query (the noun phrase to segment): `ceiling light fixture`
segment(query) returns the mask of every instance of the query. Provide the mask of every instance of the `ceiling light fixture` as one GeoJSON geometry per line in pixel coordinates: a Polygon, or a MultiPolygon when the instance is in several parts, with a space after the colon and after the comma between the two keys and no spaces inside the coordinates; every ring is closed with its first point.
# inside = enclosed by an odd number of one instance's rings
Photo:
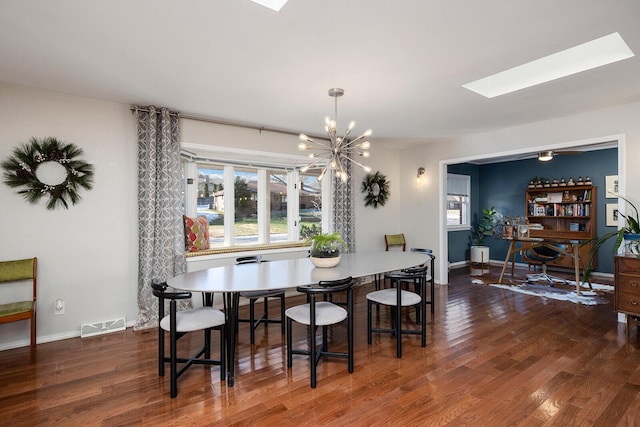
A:
{"type": "Polygon", "coordinates": [[[554,156],[554,152],[552,151],[543,151],[538,153],[538,160],[544,162],[546,162],[552,160],[554,156]]]}
{"type": "Polygon", "coordinates": [[[629,58],[635,55],[617,32],[608,35],[504,71],[475,81],[464,85],[463,87],[486,97],[491,98],[588,70],[629,58]]]}
{"type": "Polygon", "coordinates": [[[277,12],[279,12],[282,7],[286,4],[288,0],[250,0],[252,1],[263,6],[264,6],[277,12]]]}
{"type": "Polygon", "coordinates": [[[333,169],[337,177],[346,183],[348,177],[346,165],[350,162],[363,168],[367,172],[371,172],[370,168],[357,161],[352,158],[354,156],[369,157],[370,141],[358,142],[372,134],[372,130],[369,129],[355,139],[347,139],[355,125],[354,121],[350,122],[348,127],[342,137],[337,137],[337,99],[344,95],[344,90],[340,88],[333,88],[328,91],[329,96],[335,97],[335,114],[334,119],[325,118],[325,130],[329,137],[329,142],[317,141],[304,134],[298,135],[301,141],[298,145],[298,149],[302,151],[308,150],[313,152],[309,154],[309,158],[313,159],[311,163],[301,168],[303,173],[309,169],[315,167],[323,167],[317,180],[322,180],[328,168],[333,169]]]}

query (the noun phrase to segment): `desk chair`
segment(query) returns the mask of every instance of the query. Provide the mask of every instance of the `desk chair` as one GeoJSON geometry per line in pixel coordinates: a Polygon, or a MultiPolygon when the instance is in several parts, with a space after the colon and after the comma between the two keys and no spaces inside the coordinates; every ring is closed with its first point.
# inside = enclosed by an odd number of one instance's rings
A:
{"type": "Polygon", "coordinates": [[[374,291],[367,294],[367,341],[370,346],[372,342],[372,332],[389,333],[395,335],[397,344],[397,358],[402,358],[402,334],[417,334],[421,336],[421,346],[426,347],[426,317],[425,294],[427,271],[427,264],[407,269],[397,272],[387,273],[386,277],[391,280],[391,288],[374,291]],[[391,306],[391,328],[374,328],[372,320],[372,310],[374,304],[377,306],[382,305],[391,306]],[[406,330],[402,328],[402,307],[418,306],[420,315],[419,330],[406,330]],[[402,289],[402,281],[418,281],[417,293],[402,289]]]}
{"type": "Polygon", "coordinates": [[[542,269],[541,273],[527,275],[527,281],[530,282],[541,280],[548,280],[549,286],[553,287],[555,282],[568,284],[568,280],[547,274],[547,263],[552,261],[561,256],[561,253],[548,246],[535,246],[526,250],[524,255],[528,258],[532,260],[541,262],[542,269]]]}
{"type": "Polygon", "coordinates": [[[316,285],[299,286],[296,290],[307,295],[307,303],[286,309],[287,325],[287,367],[291,369],[293,361],[293,354],[309,355],[310,359],[310,388],[315,388],[317,383],[316,374],[317,364],[322,356],[347,358],[348,364],[348,372],[352,373],[354,369],[353,294],[352,287],[354,283],[352,277],[333,281],[321,281],[316,285]],[[328,327],[343,322],[347,319],[347,352],[328,351],[328,327]],[[310,339],[308,350],[293,347],[292,330],[294,321],[307,326],[310,339]],[[340,304],[329,301],[335,293],[346,292],[346,308],[340,304]],[[322,327],[322,341],[318,349],[316,339],[316,331],[318,327],[322,327]],[[322,301],[317,301],[317,297],[322,297],[322,301]]]}
{"type": "Polygon", "coordinates": [[[225,314],[221,311],[209,306],[177,311],[177,299],[191,299],[191,292],[177,292],[167,291],[168,285],[155,279],[151,284],[153,295],[159,299],[158,345],[159,357],[158,361],[159,375],[164,377],[165,363],[170,363],[170,396],[174,399],[177,395],[177,379],[193,364],[220,365],[220,380],[224,381],[226,376],[225,329],[225,314]],[[204,346],[189,358],[182,358],[177,356],[177,341],[189,332],[197,331],[204,330],[204,346]],[[211,329],[216,329],[220,331],[220,360],[211,359],[211,329]],[[170,357],[165,357],[165,331],[169,332],[170,346],[170,357]],[[165,316],[165,300],[169,300],[170,314],[165,316]],[[178,363],[183,364],[178,370],[178,363]]]}
{"type": "MultiPolygon", "coordinates": [[[[249,318],[239,318],[237,322],[246,322],[250,323],[250,343],[255,344],[255,330],[261,323],[266,326],[270,323],[281,323],[281,334],[285,336],[285,291],[281,289],[268,291],[250,291],[240,292],[241,297],[249,299],[249,318]],[[269,298],[280,298],[280,319],[269,318],[268,303],[269,298]],[[263,313],[257,320],[255,314],[255,304],[259,299],[263,299],[263,313]]],[[[235,260],[237,265],[263,262],[260,256],[249,256],[245,257],[240,257],[235,260]]]]}
{"type": "Polygon", "coordinates": [[[19,285],[23,286],[28,282],[32,287],[31,297],[27,300],[0,304],[0,324],[10,323],[25,320],[30,320],[30,363],[35,362],[36,342],[36,301],[37,279],[37,257],[32,258],[0,262],[0,285],[10,283],[23,282],[19,285]]]}

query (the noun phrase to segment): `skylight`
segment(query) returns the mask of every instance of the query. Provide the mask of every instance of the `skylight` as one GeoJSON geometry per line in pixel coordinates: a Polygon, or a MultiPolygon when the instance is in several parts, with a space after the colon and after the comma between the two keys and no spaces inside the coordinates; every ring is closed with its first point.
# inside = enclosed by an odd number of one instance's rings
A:
{"type": "Polygon", "coordinates": [[[491,98],[550,81],[633,57],[634,53],[629,48],[617,31],[611,34],[507,70],[475,81],[462,86],[486,97],[491,98]]]}
{"type": "Polygon", "coordinates": [[[286,4],[288,0],[250,0],[252,1],[266,7],[271,9],[277,12],[286,4]]]}

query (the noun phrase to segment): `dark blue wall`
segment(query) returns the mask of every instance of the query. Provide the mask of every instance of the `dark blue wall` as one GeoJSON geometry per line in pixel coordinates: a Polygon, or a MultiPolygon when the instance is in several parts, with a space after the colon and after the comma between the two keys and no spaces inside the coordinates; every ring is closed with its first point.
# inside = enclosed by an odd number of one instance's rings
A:
{"type": "MultiPolygon", "coordinates": [[[[597,234],[601,235],[614,230],[614,227],[606,227],[606,203],[617,203],[617,199],[605,199],[604,183],[606,175],[617,175],[617,149],[610,149],[587,152],[577,155],[559,155],[549,162],[540,162],[536,159],[531,159],[477,166],[473,165],[450,165],[447,172],[471,175],[472,189],[472,224],[476,222],[482,208],[494,206],[502,215],[523,216],[525,208],[525,191],[530,180],[537,175],[550,180],[564,178],[566,182],[571,176],[575,181],[580,176],[584,179],[589,175],[597,189],[597,234]]],[[[469,231],[463,232],[449,232],[449,261],[454,262],[468,259],[469,231]]],[[[600,249],[597,271],[613,273],[613,240],[600,249]]],[[[502,239],[485,239],[485,244],[491,248],[491,260],[505,259],[508,246],[502,239]]]]}

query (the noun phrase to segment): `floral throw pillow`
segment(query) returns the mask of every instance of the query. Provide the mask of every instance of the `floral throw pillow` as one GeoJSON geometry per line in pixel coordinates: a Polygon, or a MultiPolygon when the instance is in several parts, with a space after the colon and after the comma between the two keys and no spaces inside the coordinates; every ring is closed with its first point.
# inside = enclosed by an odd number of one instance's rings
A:
{"type": "Polygon", "coordinates": [[[191,218],[183,215],[185,230],[185,239],[186,249],[191,252],[201,250],[206,250],[210,248],[209,225],[207,218],[203,217],[191,218]]]}

